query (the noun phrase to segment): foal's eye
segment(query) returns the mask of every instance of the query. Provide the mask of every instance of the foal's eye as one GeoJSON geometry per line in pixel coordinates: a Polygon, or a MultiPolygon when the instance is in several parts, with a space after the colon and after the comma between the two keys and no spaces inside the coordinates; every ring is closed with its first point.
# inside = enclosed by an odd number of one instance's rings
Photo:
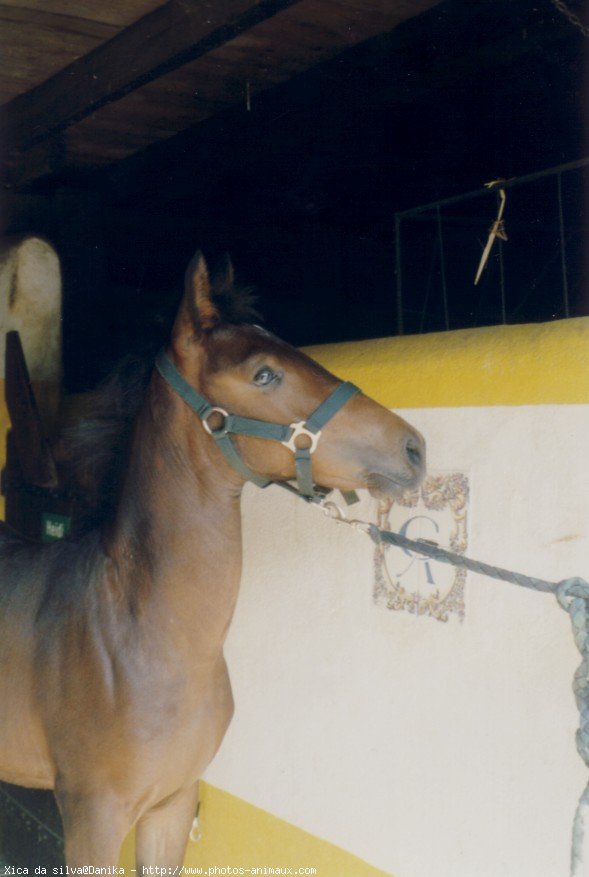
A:
{"type": "Polygon", "coordinates": [[[271,369],[270,367],[264,366],[257,371],[254,378],[254,383],[258,386],[266,386],[279,379],[280,375],[271,369]]]}

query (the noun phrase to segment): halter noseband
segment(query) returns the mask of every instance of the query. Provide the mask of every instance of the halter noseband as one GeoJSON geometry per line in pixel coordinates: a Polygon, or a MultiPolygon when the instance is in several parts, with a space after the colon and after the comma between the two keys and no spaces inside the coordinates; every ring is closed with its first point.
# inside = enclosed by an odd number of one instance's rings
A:
{"type": "Polygon", "coordinates": [[[322,498],[324,494],[314,486],[311,458],[318,444],[323,426],[335,415],[352,396],[360,392],[359,388],[348,382],[341,383],[312,413],[307,419],[288,426],[230,414],[225,409],[212,405],[191,386],[174,365],[163,349],[156,358],[156,367],[161,376],[199,417],[206,432],[214,439],[227,460],[236,471],[246,479],[263,488],[271,484],[272,480],[253,472],[242,460],[232,440],[230,435],[244,435],[277,441],[294,453],[297,488],[292,488],[287,484],[276,482],[310,500],[322,498]],[[221,425],[213,428],[209,421],[213,414],[223,419],[221,425]],[[302,435],[311,441],[308,447],[298,447],[297,440],[302,435]]]}

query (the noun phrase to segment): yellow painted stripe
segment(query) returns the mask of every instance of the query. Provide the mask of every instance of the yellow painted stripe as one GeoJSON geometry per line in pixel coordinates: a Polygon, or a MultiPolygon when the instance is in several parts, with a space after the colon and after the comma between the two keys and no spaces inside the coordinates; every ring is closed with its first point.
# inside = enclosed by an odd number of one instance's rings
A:
{"type": "Polygon", "coordinates": [[[310,347],[306,352],[340,377],[354,381],[368,394],[388,407],[394,408],[589,403],[589,317],[583,317],[548,323],[495,327],[310,347]]]}
{"type": "MultiPolygon", "coordinates": [[[[303,868],[315,868],[317,877],[391,877],[387,873],[375,868],[347,852],[300,829],[226,792],[205,783],[201,783],[201,797],[200,820],[203,838],[198,842],[189,842],[184,865],[214,872],[214,868],[242,869],[263,868],[292,868],[294,873],[303,868]]],[[[133,835],[129,835],[123,849],[121,863],[126,869],[133,867],[133,835]]]]}

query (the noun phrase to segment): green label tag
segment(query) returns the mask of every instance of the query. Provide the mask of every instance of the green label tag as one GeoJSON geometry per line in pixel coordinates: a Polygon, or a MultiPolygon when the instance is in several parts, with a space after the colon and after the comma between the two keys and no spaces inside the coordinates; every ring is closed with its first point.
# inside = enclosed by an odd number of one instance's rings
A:
{"type": "Polygon", "coordinates": [[[43,513],[41,526],[42,530],[41,535],[43,542],[53,542],[64,538],[69,533],[71,526],[71,517],[51,513],[43,513]]]}

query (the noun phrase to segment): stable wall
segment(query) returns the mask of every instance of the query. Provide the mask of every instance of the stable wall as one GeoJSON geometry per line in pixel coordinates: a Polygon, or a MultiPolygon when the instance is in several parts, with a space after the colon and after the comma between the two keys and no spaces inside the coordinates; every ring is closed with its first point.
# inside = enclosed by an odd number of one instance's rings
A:
{"type": "MultiPolygon", "coordinates": [[[[374,546],[363,534],[338,525],[276,488],[261,491],[247,486],[244,497],[245,561],[243,585],[226,649],[236,700],[236,717],[203,785],[202,840],[189,846],[186,864],[203,867],[314,867],[321,877],[366,877],[380,873],[406,877],[542,877],[567,873],[572,817],[588,776],[573,742],[578,716],[570,686],[578,660],[567,616],[553,598],[468,573],[464,587],[464,620],[455,610],[444,624],[430,616],[392,610],[376,599],[374,546]]],[[[586,463],[589,428],[589,320],[585,318],[531,326],[499,327],[320,347],[310,351],[320,362],[397,411],[423,432],[428,442],[428,470],[435,478],[461,472],[469,487],[463,523],[468,555],[555,581],[574,575],[588,577],[589,468],[586,463]]],[[[432,567],[435,586],[425,580],[423,565],[413,564],[419,573],[414,583],[426,597],[448,582],[432,567]]],[[[376,520],[377,506],[365,495],[353,514],[376,520]]],[[[400,574],[411,558],[387,553],[391,574],[400,574]]]]}

